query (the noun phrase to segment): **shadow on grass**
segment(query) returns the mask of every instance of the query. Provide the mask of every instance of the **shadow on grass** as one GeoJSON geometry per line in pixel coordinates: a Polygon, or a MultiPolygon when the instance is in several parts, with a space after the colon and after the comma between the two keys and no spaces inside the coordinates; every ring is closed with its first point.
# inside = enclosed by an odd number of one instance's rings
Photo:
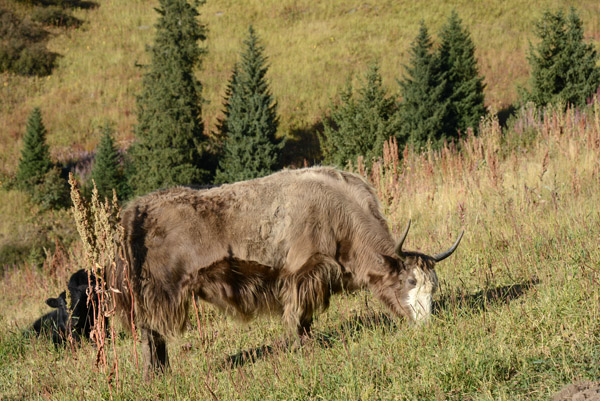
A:
{"type": "Polygon", "coordinates": [[[41,6],[45,7],[54,6],[58,6],[64,8],[68,8],[75,9],[73,8],[86,9],[94,9],[99,7],[99,3],[93,1],[75,0],[17,0],[19,2],[36,6],[41,6]]]}
{"type": "Polygon", "coordinates": [[[323,130],[323,123],[319,121],[308,127],[292,128],[286,140],[281,157],[284,166],[303,167],[306,162],[310,166],[320,162],[322,158],[320,146],[319,135],[323,130]]]}
{"type": "Polygon", "coordinates": [[[220,367],[221,369],[228,368],[233,368],[242,366],[248,363],[253,363],[260,359],[262,359],[274,353],[276,347],[267,345],[262,346],[247,350],[243,350],[236,354],[228,356],[220,367]]]}
{"type": "MultiPolygon", "coordinates": [[[[524,282],[483,290],[473,294],[466,294],[460,289],[442,297],[433,303],[433,314],[438,315],[441,311],[453,309],[470,310],[476,313],[480,313],[486,311],[489,305],[506,304],[525,295],[532,288],[539,283],[539,279],[531,279],[524,282]]],[[[338,342],[353,338],[362,332],[371,330],[382,329],[391,332],[399,330],[398,320],[386,313],[374,311],[368,313],[353,316],[346,320],[336,327],[326,332],[314,333],[313,337],[307,340],[307,344],[313,344],[318,347],[327,348],[338,342]]],[[[239,367],[268,357],[272,354],[283,351],[294,351],[298,349],[298,345],[294,338],[280,341],[273,345],[265,345],[242,351],[227,357],[221,366],[221,369],[239,367]]]]}
{"type": "Polygon", "coordinates": [[[385,313],[373,311],[364,315],[355,315],[343,322],[338,326],[326,332],[313,333],[313,336],[305,341],[301,347],[298,340],[294,338],[281,340],[272,345],[265,345],[242,351],[233,355],[228,356],[220,366],[221,369],[240,367],[248,363],[253,363],[257,361],[268,357],[279,352],[295,352],[303,346],[314,346],[324,348],[329,348],[335,343],[349,338],[353,338],[361,332],[365,330],[372,330],[383,327],[387,330],[396,330],[398,326],[394,319],[385,313]]]}
{"type": "Polygon", "coordinates": [[[513,104],[506,106],[497,112],[496,116],[500,125],[502,128],[506,128],[509,120],[516,115],[517,109],[513,104]]]}
{"type": "Polygon", "coordinates": [[[457,309],[479,311],[486,311],[489,305],[499,304],[507,304],[513,300],[517,299],[526,294],[532,288],[540,282],[537,278],[533,278],[521,283],[503,286],[480,291],[473,294],[467,294],[460,289],[443,296],[437,301],[433,302],[433,314],[438,314],[442,311],[457,308],[457,309]]]}

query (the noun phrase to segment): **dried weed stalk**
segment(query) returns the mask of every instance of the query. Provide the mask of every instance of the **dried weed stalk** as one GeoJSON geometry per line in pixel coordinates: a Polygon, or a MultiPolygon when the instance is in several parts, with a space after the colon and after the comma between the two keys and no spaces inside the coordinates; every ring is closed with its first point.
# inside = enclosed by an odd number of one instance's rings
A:
{"type": "MultiPolygon", "coordinates": [[[[115,269],[118,257],[122,254],[120,248],[124,233],[120,222],[120,210],[115,191],[112,200],[105,199],[104,203],[99,197],[97,189],[94,182],[91,200],[87,202],[82,198],[72,174],[70,174],[69,181],[71,188],[72,209],[78,232],[82,240],[84,251],[84,264],[89,273],[93,273],[96,278],[95,288],[91,288],[98,296],[98,304],[93,306],[95,317],[95,323],[90,336],[97,348],[96,365],[103,373],[108,373],[108,377],[109,383],[115,378],[117,387],[119,386],[118,363],[114,340],[115,334],[113,319],[107,319],[114,315],[115,307],[111,292],[116,291],[114,283],[106,283],[106,277],[115,277],[115,274],[107,274],[107,269],[115,269]],[[107,357],[108,339],[107,334],[109,334],[112,343],[113,357],[112,368],[107,372],[109,361],[107,357]]],[[[89,297],[88,302],[92,301],[93,297],[89,297]]]]}

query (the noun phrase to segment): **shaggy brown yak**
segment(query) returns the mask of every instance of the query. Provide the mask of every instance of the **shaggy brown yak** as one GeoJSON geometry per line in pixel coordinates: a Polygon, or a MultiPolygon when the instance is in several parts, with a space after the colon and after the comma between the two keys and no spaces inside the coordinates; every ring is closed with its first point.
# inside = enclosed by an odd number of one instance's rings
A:
{"type": "Polygon", "coordinates": [[[146,373],[164,369],[168,364],[166,338],[184,329],[190,298],[195,295],[237,317],[249,319],[260,313],[280,314],[287,325],[301,336],[308,335],[314,314],[327,308],[331,294],[368,287],[396,316],[404,316],[413,321],[425,320],[430,315],[432,295],[438,286],[434,263],[449,256],[457,247],[460,239],[446,252],[432,257],[401,249],[408,227],[398,245],[394,242],[372,187],[359,176],[325,167],[297,170],[285,170],[266,177],[204,190],[179,187],[158,191],[132,201],[123,211],[122,222],[125,232],[126,269],[118,265],[116,275],[116,302],[122,316],[132,317],[141,330],[146,373]]]}

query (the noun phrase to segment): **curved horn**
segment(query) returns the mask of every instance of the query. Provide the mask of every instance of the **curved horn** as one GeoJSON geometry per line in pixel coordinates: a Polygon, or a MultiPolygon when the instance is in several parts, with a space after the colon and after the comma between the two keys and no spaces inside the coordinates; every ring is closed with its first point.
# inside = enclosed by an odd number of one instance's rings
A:
{"type": "Polygon", "coordinates": [[[411,224],[411,219],[409,219],[408,223],[404,232],[395,249],[395,253],[400,256],[403,255],[402,247],[405,240],[409,231],[411,224]]]}
{"type": "Polygon", "coordinates": [[[459,236],[459,237],[449,250],[445,252],[433,256],[433,259],[437,262],[441,261],[448,257],[455,251],[459,244],[464,234],[464,229],[459,236]]]}

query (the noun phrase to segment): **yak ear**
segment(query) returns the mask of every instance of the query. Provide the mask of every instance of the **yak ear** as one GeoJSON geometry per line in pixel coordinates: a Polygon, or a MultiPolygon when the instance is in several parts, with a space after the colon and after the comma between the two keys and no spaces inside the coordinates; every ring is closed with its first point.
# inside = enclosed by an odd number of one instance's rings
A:
{"type": "Polygon", "coordinates": [[[394,271],[403,270],[405,269],[405,265],[400,256],[392,256],[384,255],[382,254],[381,256],[385,265],[389,267],[394,271]]]}
{"type": "Polygon", "coordinates": [[[57,308],[66,307],[66,293],[63,291],[58,297],[54,298],[48,298],[45,303],[49,306],[53,308],[57,308]]]}
{"type": "Polygon", "coordinates": [[[46,300],[46,304],[51,307],[53,308],[57,308],[58,309],[62,307],[66,307],[66,305],[64,301],[59,297],[55,298],[49,298],[46,300]]]}

